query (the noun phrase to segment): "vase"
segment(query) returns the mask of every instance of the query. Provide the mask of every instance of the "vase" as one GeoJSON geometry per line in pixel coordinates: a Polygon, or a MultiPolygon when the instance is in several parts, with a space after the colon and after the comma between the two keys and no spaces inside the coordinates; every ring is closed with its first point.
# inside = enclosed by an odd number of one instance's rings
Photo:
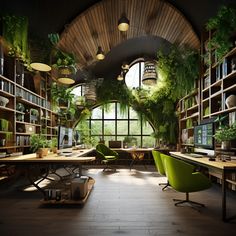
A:
{"type": "Polygon", "coordinates": [[[225,101],[227,108],[231,108],[236,106],[236,95],[231,95],[227,97],[225,101]]]}

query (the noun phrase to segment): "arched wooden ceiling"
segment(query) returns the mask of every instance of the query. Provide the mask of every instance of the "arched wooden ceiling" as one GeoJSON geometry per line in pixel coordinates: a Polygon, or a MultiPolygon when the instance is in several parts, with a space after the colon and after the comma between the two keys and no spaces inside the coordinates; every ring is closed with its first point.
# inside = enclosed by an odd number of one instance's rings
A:
{"type": "Polygon", "coordinates": [[[64,32],[63,32],[58,46],[63,50],[67,52],[72,52],[76,56],[78,63],[78,69],[82,69],[93,64],[96,60],[97,47],[101,46],[106,54],[112,50],[115,47],[125,42],[126,40],[146,36],[156,36],[164,39],[172,44],[176,43],[180,45],[186,44],[195,49],[199,48],[200,42],[191,25],[181,13],[181,12],[164,0],[104,0],[94,5],[78,16],[68,25],[65,28],[64,32]],[[123,12],[130,21],[130,29],[126,32],[120,32],[117,27],[117,23],[123,12]]]}

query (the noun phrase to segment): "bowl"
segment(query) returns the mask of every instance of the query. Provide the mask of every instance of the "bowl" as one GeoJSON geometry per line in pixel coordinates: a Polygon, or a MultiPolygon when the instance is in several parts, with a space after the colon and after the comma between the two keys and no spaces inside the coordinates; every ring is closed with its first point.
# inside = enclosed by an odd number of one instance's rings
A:
{"type": "Polygon", "coordinates": [[[1,106],[5,107],[9,101],[9,99],[2,96],[0,96],[0,106],[1,106]]]}

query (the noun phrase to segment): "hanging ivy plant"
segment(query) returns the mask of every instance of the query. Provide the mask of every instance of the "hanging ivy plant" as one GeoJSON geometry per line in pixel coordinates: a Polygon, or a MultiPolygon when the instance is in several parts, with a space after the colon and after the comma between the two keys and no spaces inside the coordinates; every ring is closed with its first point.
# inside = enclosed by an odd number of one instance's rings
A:
{"type": "Polygon", "coordinates": [[[194,88],[195,82],[199,76],[199,56],[198,52],[189,48],[185,47],[178,47],[174,44],[170,49],[169,53],[165,54],[162,50],[159,50],[157,54],[158,60],[158,66],[164,79],[167,89],[169,89],[170,97],[174,100],[179,99],[187,94],[194,88]]]}
{"type": "Polygon", "coordinates": [[[30,68],[30,54],[28,46],[28,18],[24,16],[6,15],[2,17],[3,21],[3,37],[5,41],[5,46],[9,56],[12,56],[20,58],[28,69],[30,68]]]}
{"type": "Polygon", "coordinates": [[[208,42],[207,47],[210,49],[215,49],[216,57],[217,55],[218,60],[221,60],[226,53],[234,46],[233,43],[232,37],[233,35],[236,31],[236,8],[229,7],[225,6],[221,6],[216,16],[209,19],[206,25],[206,29],[209,30],[213,30],[212,36],[210,40],[208,42]]]}

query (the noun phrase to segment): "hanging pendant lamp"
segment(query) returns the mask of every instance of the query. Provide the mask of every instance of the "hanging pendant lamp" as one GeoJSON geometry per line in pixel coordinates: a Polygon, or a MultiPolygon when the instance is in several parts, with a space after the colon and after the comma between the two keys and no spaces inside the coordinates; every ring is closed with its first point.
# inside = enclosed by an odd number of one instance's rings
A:
{"type": "Polygon", "coordinates": [[[156,62],[157,61],[150,60],[144,62],[144,72],[142,80],[142,82],[144,85],[151,86],[155,85],[157,81],[156,62]]]}

